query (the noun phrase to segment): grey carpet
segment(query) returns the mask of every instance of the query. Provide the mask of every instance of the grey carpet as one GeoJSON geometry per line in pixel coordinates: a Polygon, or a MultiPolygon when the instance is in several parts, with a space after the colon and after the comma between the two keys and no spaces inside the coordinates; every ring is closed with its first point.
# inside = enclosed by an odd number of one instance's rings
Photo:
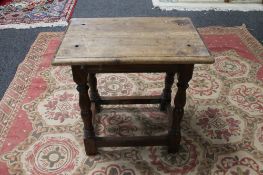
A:
{"type": "MultiPolygon", "coordinates": [[[[223,26],[238,26],[245,24],[250,31],[259,41],[263,42],[263,12],[217,12],[213,11],[203,12],[193,12],[171,11],[163,11],[159,9],[154,9],[150,0],[78,0],[73,16],[78,18],[83,17],[117,17],[140,16],[181,16],[190,17],[196,27],[212,26],[216,25],[223,26]]],[[[34,41],[39,32],[50,31],[63,31],[66,29],[62,27],[55,27],[51,28],[42,28],[18,30],[12,29],[0,30],[0,99],[2,98],[8,86],[14,77],[17,67],[23,60],[31,45],[34,41]]]]}

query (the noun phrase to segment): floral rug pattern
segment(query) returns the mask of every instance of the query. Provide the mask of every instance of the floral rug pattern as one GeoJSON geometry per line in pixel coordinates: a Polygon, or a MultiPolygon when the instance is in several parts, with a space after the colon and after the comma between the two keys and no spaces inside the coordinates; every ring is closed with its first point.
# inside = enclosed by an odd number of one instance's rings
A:
{"type": "Polygon", "coordinates": [[[13,25],[19,28],[25,26],[43,25],[49,23],[55,23],[59,24],[67,23],[72,14],[74,6],[75,6],[76,0],[14,0],[7,4],[0,7],[0,28],[7,28],[13,25]]]}
{"type": "MultiPolygon", "coordinates": [[[[15,77],[0,103],[0,174],[36,174],[40,175],[73,174],[108,175],[135,175],[139,174],[150,175],[198,174],[227,175],[250,174],[263,175],[263,47],[249,33],[244,26],[228,28],[218,27],[199,28],[199,32],[216,61],[213,65],[196,65],[193,78],[188,91],[185,113],[182,123],[182,138],[180,150],[176,155],[167,154],[167,147],[147,147],[99,148],[100,155],[86,157],[83,145],[83,124],[79,114],[78,97],[75,84],[72,80],[71,67],[52,67],[50,63],[63,36],[63,33],[41,33],[34,43],[24,61],[19,67],[15,77]]],[[[160,112],[157,105],[116,106],[103,106],[103,110],[96,117],[95,131],[97,135],[106,136],[160,135],[167,132],[168,123],[166,115],[160,112]]],[[[131,74],[97,74],[99,91],[102,95],[155,95],[160,93],[163,87],[164,74],[142,74],[135,73],[131,74]]],[[[177,87],[173,86],[173,96],[177,87]]]]}

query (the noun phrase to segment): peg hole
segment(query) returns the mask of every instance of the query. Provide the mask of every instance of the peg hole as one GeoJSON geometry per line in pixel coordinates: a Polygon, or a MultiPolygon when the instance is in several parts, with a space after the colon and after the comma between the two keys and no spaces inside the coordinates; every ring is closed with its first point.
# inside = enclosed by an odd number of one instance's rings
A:
{"type": "Polygon", "coordinates": [[[80,46],[79,45],[75,45],[76,48],[80,46]]]}

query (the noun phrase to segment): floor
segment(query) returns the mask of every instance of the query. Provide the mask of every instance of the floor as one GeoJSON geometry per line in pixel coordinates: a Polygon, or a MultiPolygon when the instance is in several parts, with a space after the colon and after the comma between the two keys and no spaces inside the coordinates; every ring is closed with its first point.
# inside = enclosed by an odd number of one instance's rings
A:
{"type": "MultiPolygon", "coordinates": [[[[213,11],[203,12],[194,12],[172,11],[163,11],[159,9],[154,9],[151,0],[116,0],[112,1],[106,0],[78,0],[73,16],[77,18],[89,17],[93,18],[98,17],[117,17],[140,16],[183,16],[190,17],[196,27],[213,26],[238,26],[245,24],[250,31],[259,41],[263,43],[263,12],[217,12],[213,11]]],[[[18,65],[22,62],[31,45],[34,41],[39,32],[58,31],[64,31],[65,27],[55,27],[51,28],[44,28],[26,29],[18,30],[12,29],[0,30],[0,46],[1,50],[0,61],[0,99],[3,97],[4,93],[8,87],[14,76],[18,65]]]]}

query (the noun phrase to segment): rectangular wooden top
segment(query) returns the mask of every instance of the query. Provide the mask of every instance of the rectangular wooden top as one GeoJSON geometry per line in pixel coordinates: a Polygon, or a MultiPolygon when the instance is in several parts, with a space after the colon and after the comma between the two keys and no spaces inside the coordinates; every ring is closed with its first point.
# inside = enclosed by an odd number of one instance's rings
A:
{"type": "Polygon", "coordinates": [[[163,17],[129,17],[127,18],[78,18],[72,19],[64,38],[52,63],[54,65],[89,65],[122,64],[180,64],[213,63],[214,61],[189,18],[163,17]]]}

